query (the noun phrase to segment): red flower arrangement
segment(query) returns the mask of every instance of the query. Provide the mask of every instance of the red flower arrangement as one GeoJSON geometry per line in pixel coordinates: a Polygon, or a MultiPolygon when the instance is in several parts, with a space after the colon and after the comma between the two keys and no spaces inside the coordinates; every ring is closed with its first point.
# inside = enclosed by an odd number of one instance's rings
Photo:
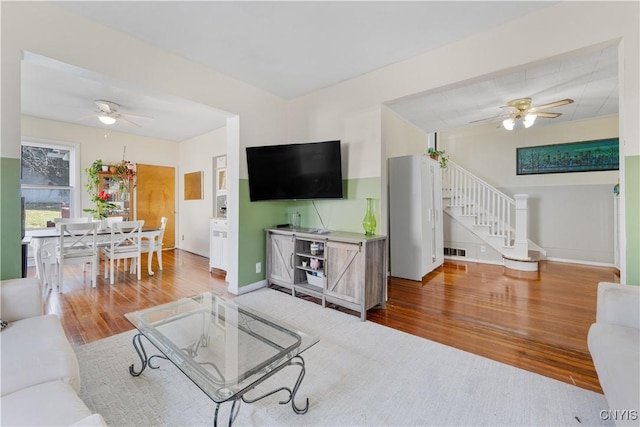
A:
{"type": "Polygon", "coordinates": [[[107,217],[108,213],[107,211],[111,209],[115,209],[117,206],[109,201],[110,194],[102,190],[96,194],[92,197],[92,201],[96,203],[96,209],[83,209],[83,211],[92,213],[96,219],[103,219],[107,217]]]}

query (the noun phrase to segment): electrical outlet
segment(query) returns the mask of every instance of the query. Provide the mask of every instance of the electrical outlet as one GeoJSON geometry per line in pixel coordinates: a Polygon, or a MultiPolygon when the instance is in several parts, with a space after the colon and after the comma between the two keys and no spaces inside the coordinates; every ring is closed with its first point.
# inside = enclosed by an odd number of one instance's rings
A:
{"type": "Polygon", "coordinates": [[[486,251],[486,245],[480,245],[480,251],[481,253],[485,253],[486,251]]]}
{"type": "Polygon", "coordinates": [[[261,262],[257,262],[256,265],[256,273],[261,273],[261,262]]]}
{"type": "Polygon", "coordinates": [[[184,235],[182,235],[181,238],[182,241],[184,241],[184,235]]]}

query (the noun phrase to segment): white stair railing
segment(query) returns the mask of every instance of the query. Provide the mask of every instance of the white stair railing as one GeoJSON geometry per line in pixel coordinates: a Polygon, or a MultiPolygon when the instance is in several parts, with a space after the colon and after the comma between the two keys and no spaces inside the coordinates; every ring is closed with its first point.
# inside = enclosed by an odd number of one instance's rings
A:
{"type": "MultiPolygon", "coordinates": [[[[442,190],[444,196],[449,198],[449,206],[455,209],[464,217],[472,218],[473,225],[486,226],[489,236],[499,237],[501,244],[496,248],[505,255],[526,260],[529,256],[529,235],[527,195],[516,195],[517,202],[513,199],[486,182],[449,160],[449,165],[443,172],[442,179],[443,183],[442,190]]],[[[541,248],[534,244],[535,248],[541,248]]]]}
{"type": "Polygon", "coordinates": [[[448,166],[443,172],[443,195],[450,197],[450,206],[459,208],[463,216],[475,217],[475,224],[488,226],[490,235],[504,237],[504,246],[512,248],[514,235],[527,240],[528,229],[527,224],[514,224],[516,219],[516,204],[515,200],[453,162],[449,159],[448,166]]]}

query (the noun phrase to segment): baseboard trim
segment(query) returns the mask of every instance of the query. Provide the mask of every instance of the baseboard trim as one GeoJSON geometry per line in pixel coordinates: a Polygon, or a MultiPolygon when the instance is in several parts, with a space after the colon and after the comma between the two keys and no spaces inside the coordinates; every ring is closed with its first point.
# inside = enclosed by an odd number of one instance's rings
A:
{"type": "Polygon", "coordinates": [[[593,266],[604,267],[617,268],[616,264],[609,263],[605,263],[589,261],[576,260],[550,257],[547,257],[546,260],[550,261],[568,263],[584,265],[593,266]]]}
{"type": "Polygon", "coordinates": [[[504,264],[503,262],[499,261],[482,260],[473,258],[465,257],[448,256],[444,256],[444,259],[452,261],[458,261],[471,262],[484,264],[497,265],[503,266],[504,264]]]}
{"type": "MultiPolygon", "coordinates": [[[[547,261],[567,263],[582,265],[601,267],[614,268],[618,268],[615,264],[605,263],[586,261],[549,257],[544,258],[539,261],[547,261]]],[[[455,261],[464,261],[484,264],[497,265],[504,265],[504,263],[500,262],[464,257],[459,257],[445,256],[444,258],[448,260],[455,261]]]]}
{"type": "Polygon", "coordinates": [[[236,295],[240,295],[260,289],[268,286],[266,279],[246,285],[242,286],[237,289],[237,291],[236,295]]]}

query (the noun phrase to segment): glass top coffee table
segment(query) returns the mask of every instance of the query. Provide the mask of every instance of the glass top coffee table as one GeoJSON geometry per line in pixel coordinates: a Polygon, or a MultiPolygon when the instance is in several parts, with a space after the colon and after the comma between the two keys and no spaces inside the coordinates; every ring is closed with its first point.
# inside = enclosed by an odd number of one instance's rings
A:
{"type": "Polygon", "coordinates": [[[318,342],[317,338],[308,335],[294,327],[273,319],[262,313],[210,293],[205,293],[197,296],[126,314],[125,316],[140,332],[133,337],[133,345],[140,359],[141,367],[138,371],[132,363],[129,369],[131,375],[138,376],[148,367],[156,369],[152,362],[155,357],[169,360],[204,392],[216,405],[214,420],[216,426],[221,403],[233,402],[229,417],[229,426],[233,423],[240,407],[240,401],[251,403],[281,391],[288,393],[288,399],[279,402],[284,405],[290,402],[295,413],[302,414],[308,411],[308,398],[302,409],[295,404],[295,395],[305,375],[305,365],[301,353],[318,342]],[[285,367],[300,366],[300,373],[293,388],[282,387],[252,399],[244,395],[253,388],[285,367]],[[149,356],[143,345],[143,336],[162,353],[149,356]]]}

